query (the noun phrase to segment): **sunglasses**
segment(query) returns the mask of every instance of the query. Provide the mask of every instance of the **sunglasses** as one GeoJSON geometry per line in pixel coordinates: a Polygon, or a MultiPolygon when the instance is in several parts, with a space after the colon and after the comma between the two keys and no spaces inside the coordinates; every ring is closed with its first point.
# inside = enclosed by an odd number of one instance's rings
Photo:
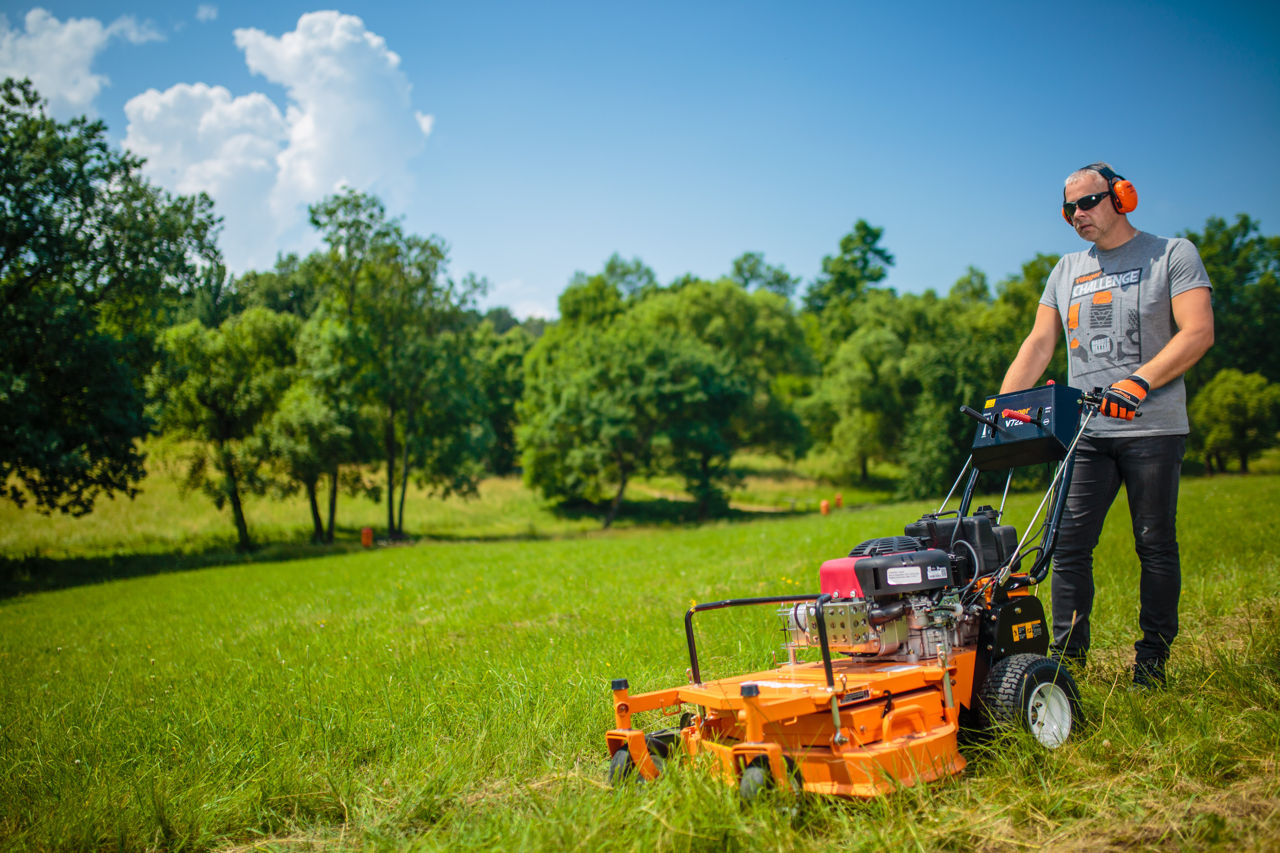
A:
{"type": "Polygon", "coordinates": [[[1106,191],[1084,196],[1073,202],[1063,202],[1063,212],[1068,220],[1072,219],[1077,209],[1087,211],[1093,209],[1102,201],[1110,196],[1110,191],[1106,191]]]}

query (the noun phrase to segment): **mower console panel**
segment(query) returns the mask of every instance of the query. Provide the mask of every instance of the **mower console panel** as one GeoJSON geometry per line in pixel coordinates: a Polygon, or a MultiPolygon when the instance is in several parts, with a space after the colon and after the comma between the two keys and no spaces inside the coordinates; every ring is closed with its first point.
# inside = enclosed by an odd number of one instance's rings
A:
{"type": "Polygon", "coordinates": [[[1027,390],[992,396],[986,400],[981,414],[989,421],[977,427],[972,447],[973,463],[979,470],[988,471],[1060,460],[1064,458],[1079,424],[1083,401],[1082,391],[1065,385],[1047,385],[1027,390]],[[1019,417],[1003,415],[1006,410],[1019,417]]]}

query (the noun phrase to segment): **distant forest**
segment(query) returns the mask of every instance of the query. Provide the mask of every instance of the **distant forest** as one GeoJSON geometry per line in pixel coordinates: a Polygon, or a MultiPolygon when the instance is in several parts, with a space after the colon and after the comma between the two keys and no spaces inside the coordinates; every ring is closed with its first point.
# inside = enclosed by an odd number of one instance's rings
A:
{"type": "MultiPolygon", "coordinates": [[[[995,390],[1025,334],[1056,256],[1037,254],[994,286],[972,266],[944,293],[898,294],[882,284],[895,261],[881,229],[859,218],[808,283],[746,251],[713,280],[688,275],[664,284],[640,258],[610,257],[595,274],[577,273],[559,297],[559,319],[518,321],[506,308],[477,309],[488,283],[474,276],[450,277],[444,240],[412,234],[372,195],[350,190],[314,202],[309,214],[324,247],[304,257],[281,255],[272,269],[229,275],[218,248],[219,220],[209,197],[172,195],[143,179],[140,159],[110,147],[103,124],[86,118],[55,122],[29,82],[8,79],[0,92],[0,174],[4,225],[0,264],[0,480],[6,499],[42,512],[89,513],[101,495],[133,495],[145,474],[142,439],[160,433],[188,447],[186,483],[233,511],[240,548],[252,547],[241,499],[271,489],[306,493],[316,542],[332,541],[339,497],[364,492],[385,500],[388,536],[404,535],[404,497],[410,480],[439,494],[470,494],[483,476],[517,473],[549,499],[594,503],[608,526],[635,477],[677,476],[705,516],[724,511],[734,453],[748,448],[802,460],[836,483],[865,479],[873,462],[898,465],[904,497],[943,492],[966,455],[972,428],[954,413],[995,390]]],[[[1280,237],[1266,236],[1247,214],[1182,233],[1198,246],[1214,286],[1217,343],[1187,378],[1193,425],[1191,452],[1208,470],[1247,469],[1249,458],[1275,442],[1280,424],[1280,237]]],[[[1046,376],[1066,381],[1065,356],[1060,351],[1046,376]]]]}

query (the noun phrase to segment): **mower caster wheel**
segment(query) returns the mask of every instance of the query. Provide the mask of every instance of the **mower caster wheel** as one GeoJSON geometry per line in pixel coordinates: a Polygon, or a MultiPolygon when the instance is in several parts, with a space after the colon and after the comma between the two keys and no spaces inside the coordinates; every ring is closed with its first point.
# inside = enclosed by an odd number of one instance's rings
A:
{"type": "MultiPolygon", "coordinates": [[[[743,768],[739,784],[739,793],[742,800],[749,804],[774,791],[778,786],[766,758],[760,756],[743,768]]],[[[799,769],[789,757],[784,757],[787,770],[787,781],[791,795],[799,795],[803,788],[799,769]]]]}
{"type": "Polygon", "coordinates": [[[1032,654],[1017,654],[1002,659],[993,666],[979,692],[979,715],[984,728],[1020,727],[1030,732],[1036,741],[1048,749],[1057,749],[1068,739],[1079,713],[1079,692],[1071,673],[1061,664],[1043,656],[1032,654]]]}
{"type": "Polygon", "coordinates": [[[739,792],[742,799],[748,803],[756,801],[763,792],[772,786],[772,777],[766,765],[752,764],[744,769],[740,779],[739,792]]]}
{"type": "MultiPolygon", "coordinates": [[[[617,787],[634,779],[645,780],[638,774],[633,759],[625,746],[616,751],[611,758],[606,778],[609,785],[613,787],[617,787]]],[[[651,748],[650,753],[651,759],[660,773],[664,770],[665,761],[662,756],[654,753],[651,748]]]]}

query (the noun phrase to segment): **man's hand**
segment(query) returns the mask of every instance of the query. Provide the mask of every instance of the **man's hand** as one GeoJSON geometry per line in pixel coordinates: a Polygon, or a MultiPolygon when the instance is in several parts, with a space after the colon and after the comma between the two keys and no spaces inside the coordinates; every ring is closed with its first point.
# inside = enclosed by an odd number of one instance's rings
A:
{"type": "Polygon", "coordinates": [[[1109,386],[1103,394],[1100,411],[1104,416],[1131,421],[1135,416],[1138,407],[1146,397],[1150,389],[1149,383],[1137,374],[1131,375],[1109,386]]]}

